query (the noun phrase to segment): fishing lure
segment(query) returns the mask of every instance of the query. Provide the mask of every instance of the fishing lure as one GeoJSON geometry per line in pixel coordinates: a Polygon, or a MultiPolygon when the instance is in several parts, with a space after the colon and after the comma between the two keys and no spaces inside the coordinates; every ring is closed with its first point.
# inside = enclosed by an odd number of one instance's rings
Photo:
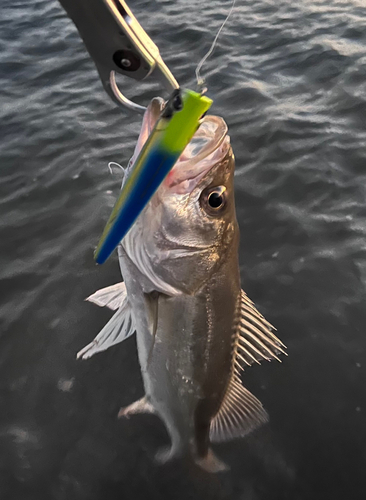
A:
{"type": "Polygon", "coordinates": [[[103,264],[108,258],[126,234],[157,189],[176,162],[192,138],[200,124],[202,117],[212,105],[212,99],[190,90],[175,89],[173,93],[135,162],[131,174],[124,185],[105,228],[94,255],[97,264],[103,264]]]}
{"type": "Polygon", "coordinates": [[[210,107],[213,101],[204,96],[204,81],[199,74],[203,64],[213,51],[218,37],[233,9],[235,0],[229,13],[217,34],[209,50],[196,68],[197,83],[202,93],[181,89],[177,81],[164,62],[157,47],[141,26],[124,0],[59,0],[76,25],[85,44],[96,65],[105,90],[112,100],[124,108],[140,113],[146,111],[145,107],[128,99],[119,89],[115,77],[116,73],[139,81],[154,75],[172,93],[158,121],[135,163],[132,171],[123,188],[105,228],[94,255],[97,264],[104,263],[126,234],[161,183],[174,165],[190,141],[200,124],[200,120],[210,107]]]}

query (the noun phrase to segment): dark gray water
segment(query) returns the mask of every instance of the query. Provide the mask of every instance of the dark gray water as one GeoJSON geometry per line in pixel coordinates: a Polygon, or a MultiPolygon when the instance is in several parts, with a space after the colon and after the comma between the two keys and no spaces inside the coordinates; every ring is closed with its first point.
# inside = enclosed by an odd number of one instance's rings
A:
{"type": "MultiPolygon", "coordinates": [[[[294,3],[290,0],[241,0],[204,71],[215,103],[213,111],[227,119],[237,162],[236,199],[241,235],[240,258],[243,287],[267,318],[277,326],[279,337],[287,344],[289,356],[282,365],[273,363],[251,368],[245,374],[245,383],[264,404],[270,415],[271,423],[248,438],[214,448],[231,469],[226,475],[210,476],[188,464],[177,462],[158,468],[150,458],[168,438],[162,424],[152,416],[137,416],[126,421],[116,420],[117,410],[143,394],[134,337],[85,363],[75,359],[75,353],[95,336],[111,314],[83,301],[92,291],[120,280],[116,256],[99,269],[93,263],[93,251],[119,188],[121,176],[108,173],[107,162],[128,163],[140,125],[139,117],[127,117],[108,100],[73,24],[55,1],[3,0],[0,7],[1,161],[0,184],[0,298],[0,500],[164,499],[255,500],[349,500],[365,498],[366,434],[365,286],[366,274],[366,7],[363,1],[307,0],[294,3]]],[[[189,0],[134,1],[130,3],[138,19],[159,46],[164,58],[182,84],[192,86],[195,65],[208,47],[229,5],[217,0],[203,3],[189,0]]],[[[123,90],[137,101],[145,103],[160,91],[153,83],[135,84],[124,81],[123,90]]]]}

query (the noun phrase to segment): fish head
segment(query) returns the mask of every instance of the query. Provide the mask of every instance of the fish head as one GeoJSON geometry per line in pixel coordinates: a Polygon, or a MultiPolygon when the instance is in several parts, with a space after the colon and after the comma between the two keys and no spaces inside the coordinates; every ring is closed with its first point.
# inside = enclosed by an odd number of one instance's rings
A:
{"type": "MultiPolygon", "coordinates": [[[[233,183],[235,162],[225,121],[218,116],[205,116],[195,135],[122,242],[124,248],[127,254],[143,274],[154,284],[154,288],[171,295],[186,293],[193,294],[205,282],[210,279],[223,261],[233,254],[237,254],[238,238],[238,226],[236,220],[233,183]]],[[[163,106],[163,100],[154,99],[146,111],[140,135],[132,161],[136,158],[159,116],[163,106]]]]}

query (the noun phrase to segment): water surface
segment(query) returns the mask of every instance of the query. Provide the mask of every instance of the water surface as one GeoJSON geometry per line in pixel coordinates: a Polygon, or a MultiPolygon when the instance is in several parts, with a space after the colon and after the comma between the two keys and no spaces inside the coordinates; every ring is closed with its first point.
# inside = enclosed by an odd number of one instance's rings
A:
{"type": "MultiPolygon", "coordinates": [[[[226,475],[210,476],[188,464],[177,462],[158,468],[150,458],[168,438],[162,424],[153,416],[139,416],[123,422],[116,420],[117,411],[143,394],[134,337],[84,363],[75,359],[75,352],[92,340],[111,314],[83,301],[89,293],[120,280],[116,256],[99,268],[93,263],[93,251],[120,187],[120,173],[110,174],[106,165],[112,160],[125,166],[132,152],[140,125],[139,117],[126,115],[109,101],[73,24],[56,1],[3,0],[0,8],[1,160],[0,183],[0,405],[0,500],[77,500],[122,499],[294,500],[357,499],[365,497],[366,387],[365,333],[366,225],[366,6],[362,1],[288,0],[239,0],[234,14],[222,34],[214,54],[203,70],[214,102],[213,111],[227,120],[237,161],[236,202],[241,234],[240,257],[243,287],[261,311],[278,329],[278,336],[288,345],[289,357],[281,365],[275,362],[246,370],[245,384],[266,406],[272,421],[247,439],[215,447],[217,454],[232,467],[226,475]]],[[[208,48],[229,7],[226,1],[138,0],[130,4],[139,20],[160,48],[165,60],[183,86],[193,86],[195,65],[208,48]]],[[[123,80],[123,91],[138,102],[145,103],[160,90],[151,82],[138,85],[123,80]]]]}

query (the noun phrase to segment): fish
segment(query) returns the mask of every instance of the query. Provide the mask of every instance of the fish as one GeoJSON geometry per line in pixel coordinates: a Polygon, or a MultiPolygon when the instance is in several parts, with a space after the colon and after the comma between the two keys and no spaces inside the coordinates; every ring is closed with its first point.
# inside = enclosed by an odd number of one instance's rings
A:
{"type": "MultiPolygon", "coordinates": [[[[126,339],[136,332],[138,354],[145,392],[143,397],[120,410],[118,417],[128,417],[137,413],[155,413],[164,423],[171,439],[171,447],[157,451],[156,458],[160,464],[175,458],[188,456],[201,468],[212,473],[227,470],[227,466],[213,452],[211,444],[243,437],[268,421],[268,414],[259,400],[245,388],[242,382],[242,373],[245,368],[265,360],[280,360],[279,356],[286,353],[286,346],[274,335],[275,328],[264,318],[241,287],[239,264],[239,229],[235,211],[234,184],[235,161],[226,123],[220,116],[206,115],[193,138],[118,247],[119,263],[123,281],[94,293],[86,300],[117,311],[94,340],[78,353],[76,357],[86,359],[126,339]]],[[[127,179],[133,169],[133,164],[164,107],[163,99],[153,98],[145,113],[139,138],[126,173],[127,179]]]]}

